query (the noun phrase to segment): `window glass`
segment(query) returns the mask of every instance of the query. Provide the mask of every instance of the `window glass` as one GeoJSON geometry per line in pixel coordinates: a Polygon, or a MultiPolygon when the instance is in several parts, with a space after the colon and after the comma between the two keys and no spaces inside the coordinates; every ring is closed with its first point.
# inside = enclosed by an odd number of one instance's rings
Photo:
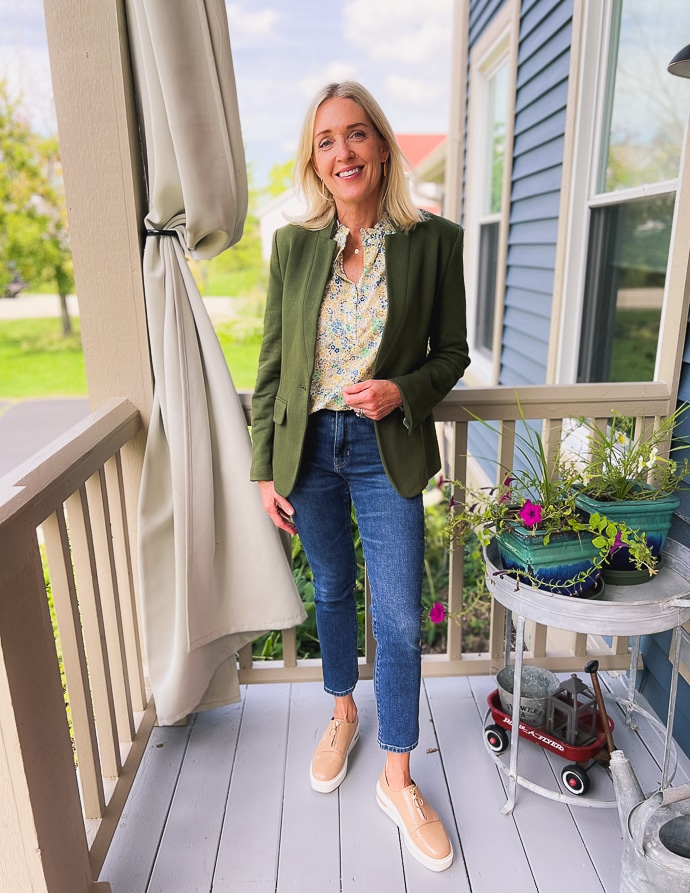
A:
{"type": "Polygon", "coordinates": [[[479,262],[478,267],[478,292],[487,298],[478,302],[477,309],[476,340],[477,346],[487,351],[491,351],[493,346],[493,333],[495,314],[495,302],[500,224],[497,222],[481,224],[480,229],[479,262]]]}
{"type": "Polygon", "coordinates": [[[646,381],[653,380],[674,205],[674,194],[667,194],[593,209],[591,220],[579,370],[578,381],[646,381]]]}
{"type": "Polygon", "coordinates": [[[475,338],[475,346],[490,354],[493,348],[493,332],[497,294],[500,224],[500,218],[503,201],[503,181],[505,165],[508,94],[508,63],[503,61],[486,80],[486,158],[482,166],[482,206],[479,221],[479,244],[475,338]]]}
{"type": "Polygon", "coordinates": [[[669,75],[667,65],[687,41],[690,30],[690,3],[686,0],[665,0],[660,4],[648,0],[618,0],[613,25],[612,57],[614,64],[609,84],[609,98],[602,167],[598,191],[607,192],[677,178],[684,128],[690,96],[690,84],[687,80],[669,75]]]}
{"type": "Polygon", "coordinates": [[[495,73],[489,83],[489,108],[488,123],[489,129],[487,145],[490,149],[491,164],[487,166],[486,179],[486,201],[485,212],[491,214],[497,214],[501,213],[503,186],[503,176],[505,164],[505,147],[507,107],[508,68],[507,64],[503,64],[495,73]]]}

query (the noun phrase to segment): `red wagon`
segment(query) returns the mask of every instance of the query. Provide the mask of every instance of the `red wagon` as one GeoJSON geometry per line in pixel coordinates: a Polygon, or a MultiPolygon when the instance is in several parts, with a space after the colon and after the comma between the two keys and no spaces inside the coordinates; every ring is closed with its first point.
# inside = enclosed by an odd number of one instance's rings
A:
{"type": "MultiPolygon", "coordinates": [[[[597,763],[608,765],[610,753],[607,744],[607,732],[603,723],[608,722],[609,736],[614,728],[614,722],[606,715],[602,716],[599,711],[595,711],[595,734],[580,745],[569,744],[545,727],[539,728],[523,722],[519,723],[519,735],[571,762],[561,770],[561,780],[569,792],[578,795],[585,795],[591,786],[587,770],[597,763]]],[[[491,751],[497,754],[503,753],[509,746],[510,740],[505,730],[512,730],[512,716],[503,711],[498,688],[489,694],[487,701],[494,722],[484,728],[485,739],[491,751]]],[[[582,712],[581,718],[584,729],[592,724],[592,710],[582,712]]]]}

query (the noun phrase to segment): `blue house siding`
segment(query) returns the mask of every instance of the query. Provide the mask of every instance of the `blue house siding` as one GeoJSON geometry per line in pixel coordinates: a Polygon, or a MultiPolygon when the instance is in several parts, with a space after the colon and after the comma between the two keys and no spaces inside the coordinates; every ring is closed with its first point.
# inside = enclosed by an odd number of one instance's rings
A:
{"type": "MultiPolygon", "coordinates": [[[[673,634],[669,631],[658,635],[641,637],[641,652],[644,664],[644,669],[638,682],[638,687],[663,722],[667,717],[672,666],[668,658],[673,634]]],[[[690,703],[690,688],[683,678],[679,676],[674,726],[674,738],[687,755],[690,751],[690,723],[688,707],[690,703]]]]}
{"type": "Polygon", "coordinates": [[[553,290],[564,142],[572,16],[572,0],[524,0],[521,11],[515,107],[515,119],[510,216],[501,362],[499,380],[501,384],[536,384],[545,382],[553,290]]]}
{"type": "Polygon", "coordinates": [[[469,44],[470,54],[472,47],[503,4],[504,0],[473,0],[470,6],[469,17],[469,44]]]}

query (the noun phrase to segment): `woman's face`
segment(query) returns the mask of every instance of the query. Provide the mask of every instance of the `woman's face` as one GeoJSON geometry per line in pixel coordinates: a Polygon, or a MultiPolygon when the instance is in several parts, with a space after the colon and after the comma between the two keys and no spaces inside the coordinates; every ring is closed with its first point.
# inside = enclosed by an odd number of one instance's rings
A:
{"type": "Polygon", "coordinates": [[[389,156],[388,148],[359,104],[350,99],[332,98],[324,102],[318,109],[315,117],[313,147],[313,162],[315,170],[334,197],[339,216],[346,210],[356,210],[358,215],[373,216],[371,224],[375,223],[382,177],[382,164],[389,156]]]}

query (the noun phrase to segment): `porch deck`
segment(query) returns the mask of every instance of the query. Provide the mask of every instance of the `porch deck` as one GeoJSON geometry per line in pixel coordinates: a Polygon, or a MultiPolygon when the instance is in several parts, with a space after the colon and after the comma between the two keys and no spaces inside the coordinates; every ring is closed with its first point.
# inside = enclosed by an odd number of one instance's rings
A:
{"type": "MultiPolygon", "coordinates": [[[[375,805],[375,783],[383,761],[376,743],[376,718],[372,682],[361,682],[357,692],[362,734],[351,758],[349,775],[339,791],[327,796],[312,792],[308,782],[308,763],[331,704],[319,683],[249,685],[243,688],[242,703],[196,716],[187,727],[155,728],[100,876],[112,885],[112,893],[168,893],[264,891],[318,893],[333,891],[424,893],[429,890],[481,893],[579,893],[618,892],[622,841],[616,808],[569,807],[520,788],[514,815],[504,816],[506,776],[495,766],[481,739],[487,695],[496,685],[491,677],[425,678],[422,693],[420,746],[413,756],[413,776],[444,819],[457,856],[449,871],[434,876],[407,855],[395,826],[375,805]]],[[[624,696],[624,676],[599,674],[615,727],[615,743],[631,760],[644,791],[651,791],[659,782],[663,742],[657,730],[640,716],[638,733],[627,729],[613,695],[624,696]]],[[[563,761],[526,742],[520,751],[520,775],[557,790],[563,761]]],[[[613,788],[607,773],[597,766],[591,773],[592,789],[587,798],[613,799],[613,788]]],[[[690,778],[688,761],[682,755],[674,784],[690,778]]]]}

